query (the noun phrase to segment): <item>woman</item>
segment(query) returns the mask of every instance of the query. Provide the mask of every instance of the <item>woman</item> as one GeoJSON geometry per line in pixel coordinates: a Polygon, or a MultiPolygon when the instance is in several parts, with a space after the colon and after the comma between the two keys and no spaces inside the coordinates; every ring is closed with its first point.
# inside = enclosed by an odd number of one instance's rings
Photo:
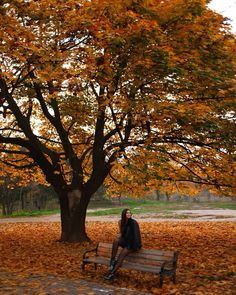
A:
{"type": "Polygon", "coordinates": [[[106,273],[104,277],[107,281],[113,279],[116,272],[121,265],[126,256],[130,253],[138,250],[142,247],[141,242],[141,238],[139,226],[136,220],[132,219],[132,215],[130,209],[124,209],[121,215],[121,219],[118,224],[119,225],[120,235],[113,243],[112,250],[110,265],[108,272],[106,273]],[[120,253],[117,260],[116,259],[115,260],[118,249],[119,246],[123,248],[120,253]]]}

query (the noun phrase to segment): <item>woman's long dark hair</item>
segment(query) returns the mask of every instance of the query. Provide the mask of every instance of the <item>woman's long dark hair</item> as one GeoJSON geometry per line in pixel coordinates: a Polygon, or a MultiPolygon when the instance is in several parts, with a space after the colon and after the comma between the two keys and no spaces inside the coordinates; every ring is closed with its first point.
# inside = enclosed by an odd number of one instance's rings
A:
{"type": "Polygon", "coordinates": [[[123,210],[121,214],[121,232],[123,232],[125,228],[127,220],[126,215],[127,211],[131,211],[129,210],[131,209],[127,208],[123,210]]]}

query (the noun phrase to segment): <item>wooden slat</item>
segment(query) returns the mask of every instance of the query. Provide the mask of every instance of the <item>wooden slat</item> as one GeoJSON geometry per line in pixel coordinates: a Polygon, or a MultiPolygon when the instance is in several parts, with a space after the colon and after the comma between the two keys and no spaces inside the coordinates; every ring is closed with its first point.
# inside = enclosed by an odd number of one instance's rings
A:
{"type": "MultiPolygon", "coordinates": [[[[154,263],[157,261],[173,261],[173,257],[156,255],[149,255],[143,254],[139,252],[134,252],[136,253],[130,253],[127,257],[127,259],[132,260],[142,260],[153,261],[154,263]]],[[[104,251],[101,249],[100,248],[97,252],[97,256],[107,257],[111,257],[111,252],[105,251],[104,251]]],[[[117,256],[118,256],[121,250],[119,250],[117,254],[117,256]]]]}
{"type": "Polygon", "coordinates": [[[163,262],[149,263],[151,262],[143,261],[137,261],[133,260],[133,261],[128,260],[124,260],[125,263],[137,264],[146,266],[151,268],[160,267],[162,266],[163,262]]]}
{"type": "Polygon", "coordinates": [[[159,260],[159,261],[163,260],[167,261],[171,261],[173,260],[173,256],[171,257],[163,255],[148,255],[144,254],[141,252],[134,252],[136,253],[131,253],[130,252],[129,257],[131,257],[139,259],[140,257],[140,259],[155,260],[159,260]]]}
{"type": "MultiPolygon", "coordinates": [[[[138,263],[136,261],[136,263],[125,260],[124,260],[122,265],[121,268],[137,270],[138,271],[142,271],[149,272],[153,273],[158,274],[160,273],[161,265],[153,265],[138,263]]],[[[109,266],[110,262],[110,260],[109,258],[93,256],[83,260],[85,261],[83,262],[87,262],[100,264],[104,265],[109,266]]],[[[169,266],[166,266],[165,269],[170,269],[173,267],[169,266]]]]}
{"type": "MultiPolygon", "coordinates": [[[[159,266],[149,266],[136,263],[132,263],[130,262],[124,261],[121,267],[121,268],[137,270],[138,271],[144,271],[159,274],[161,267],[159,266]]],[[[109,266],[109,264],[110,260],[108,259],[103,258],[94,256],[94,257],[89,258],[84,260],[86,262],[95,263],[104,265],[109,266]]]]}
{"type": "MultiPolygon", "coordinates": [[[[172,265],[172,261],[168,261],[163,259],[157,260],[153,260],[143,259],[139,257],[131,257],[128,255],[125,259],[125,261],[133,263],[144,264],[142,265],[153,266],[157,266],[162,265],[163,262],[167,262],[168,265],[172,265]]],[[[110,261],[110,256],[108,256],[98,255],[95,257],[103,259],[104,258],[110,261]]]]}
{"type": "Polygon", "coordinates": [[[159,274],[161,269],[161,267],[160,266],[152,267],[145,265],[143,265],[135,263],[125,262],[125,260],[122,266],[122,268],[135,270],[139,271],[143,271],[148,272],[159,274]]]}
{"type": "Polygon", "coordinates": [[[128,255],[125,259],[125,261],[132,263],[135,263],[144,265],[155,266],[159,266],[163,264],[164,260],[152,260],[142,259],[130,258],[128,255]]]}
{"type": "MultiPolygon", "coordinates": [[[[152,257],[161,256],[161,257],[164,256],[166,258],[173,258],[174,252],[171,252],[171,256],[170,254],[163,251],[158,251],[158,250],[154,252],[153,251],[149,251],[148,249],[144,251],[145,250],[141,249],[139,251],[131,253],[130,255],[142,255],[142,257],[146,257],[150,259],[152,259],[152,257]]],[[[111,248],[106,248],[98,246],[98,252],[111,253],[111,248]]],[[[121,248],[118,249],[121,251],[121,248]]]]}
{"type": "MultiPolygon", "coordinates": [[[[171,256],[167,255],[164,251],[155,250],[153,251],[149,251],[153,253],[146,252],[150,250],[142,251],[144,250],[139,250],[139,251],[132,253],[129,254],[126,258],[127,261],[135,262],[148,265],[157,265],[164,261],[168,262],[172,262],[173,260],[173,256],[174,252],[167,251],[173,254],[171,256]],[[154,253],[156,254],[154,256],[153,252],[154,253]],[[161,256],[160,252],[161,253],[163,254],[161,256]]],[[[97,255],[98,256],[110,258],[111,254],[111,250],[112,244],[102,243],[100,243],[98,248],[97,255]]],[[[119,248],[117,255],[118,256],[121,250],[121,248],[119,248]]]]}
{"type": "MultiPolygon", "coordinates": [[[[173,257],[174,251],[167,250],[151,249],[145,249],[143,248],[138,251],[138,252],[143,254],[150,255],[165,255],[165,257],[173,257]]],[[[112,249],[112,244],[106,243],[99,243],[99,248],[104,249],[112,249]]]]}
{"type": "Polygon", "coordinates": [[[110,259],[108,259],[101,257],[93,256],[95,257],[90,257],[86,259],[84,259],[84,262],[97,263],[109,266],[110,262],[110,259]]]}
{"type": "Polygon", "coordinates": [[[106,252],[98,250],[97,252],[97,256],[111,257],[111,252],[106,252]]]}
{"type": "Polygon", "coordinates": [[[97,250],[97,254],[98,253],[111,254],[112,253],[111,249],[105,250],[107,249],[102,248],[98,248],[97,250]]]}
{"type": "Polygon", "coordinates": [[[169,257],[173,256],[174,251],[172,251],[166,250],[168,251],[163,250],[153,249],[146,249],[142,248],[139,250],[139,254],[140,253],[148,255],[160,255],[171,256],[169,257]]]}
{"type": "MultiPolygon", "coordinates": [[[[152,260],[140,257],[141,256],[134,256],[128,255],[127,257],[126,255],[125,261],[127,261],[133,263],[143,264],[144,265],[157,266],[161,265],[164,261],[172,263],[171,262],[173,261],[165,260],[163,257],[158,259],[152,259],[152,260]]],[[[101,254],[97,254],[97,257],[103,259],[101,258],[105,258],[109,260],[110,262],[110,255],[103,255],[103,253],[99,253],[101,254]]],[[[117,254],[117,256],[116,259],[118,256],[117,254]]]]}

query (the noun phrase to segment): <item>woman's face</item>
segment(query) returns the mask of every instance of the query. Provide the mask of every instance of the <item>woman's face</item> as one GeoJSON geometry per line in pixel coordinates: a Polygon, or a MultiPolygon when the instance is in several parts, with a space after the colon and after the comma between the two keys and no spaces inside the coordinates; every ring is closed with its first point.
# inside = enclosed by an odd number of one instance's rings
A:
{"type": "Polygon", "coordinates": [[[126,217],[127,219],[131,218],[132,214],[130,210],[127,210],[126,213],[126,217]]]}

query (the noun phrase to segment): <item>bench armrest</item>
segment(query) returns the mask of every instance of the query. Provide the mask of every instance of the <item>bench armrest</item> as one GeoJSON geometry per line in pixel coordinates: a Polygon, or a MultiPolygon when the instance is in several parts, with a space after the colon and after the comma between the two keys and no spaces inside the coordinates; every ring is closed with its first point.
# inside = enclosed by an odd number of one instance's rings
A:
{"type": "Polygon", "coordinates": [[[161,274],[164,270],[166,263],[166,261],[164,261],[161,266],[161,272],[160,270],[161,274]]]}
{"type": "Polygon", "coordinates": [[[179,252],[180,251],[175,251],[173,257],[172,262],[170,261],[166,262],[168,261],[164,261],[161,265],[161,272],[164,271],[165,267],[173,267],[173,268],[175,271],[177,267],[177,263],[179,252]]]}
{"type": "Polygon", "coordinates": [[[176,270],[177,265],[178,255],[179,255],[179,251],[175,251],[177,252],[174,252],[173,262],[173,266],[176,270]]]}
{"type": "Polygon", "coordinates": [[[90,250],[86,250],[83,254],[83,260],[86,259],[86,254],[92,252],[98,253],[97,252],[98,246],[97,244],[96,248],[90,250]]]}

